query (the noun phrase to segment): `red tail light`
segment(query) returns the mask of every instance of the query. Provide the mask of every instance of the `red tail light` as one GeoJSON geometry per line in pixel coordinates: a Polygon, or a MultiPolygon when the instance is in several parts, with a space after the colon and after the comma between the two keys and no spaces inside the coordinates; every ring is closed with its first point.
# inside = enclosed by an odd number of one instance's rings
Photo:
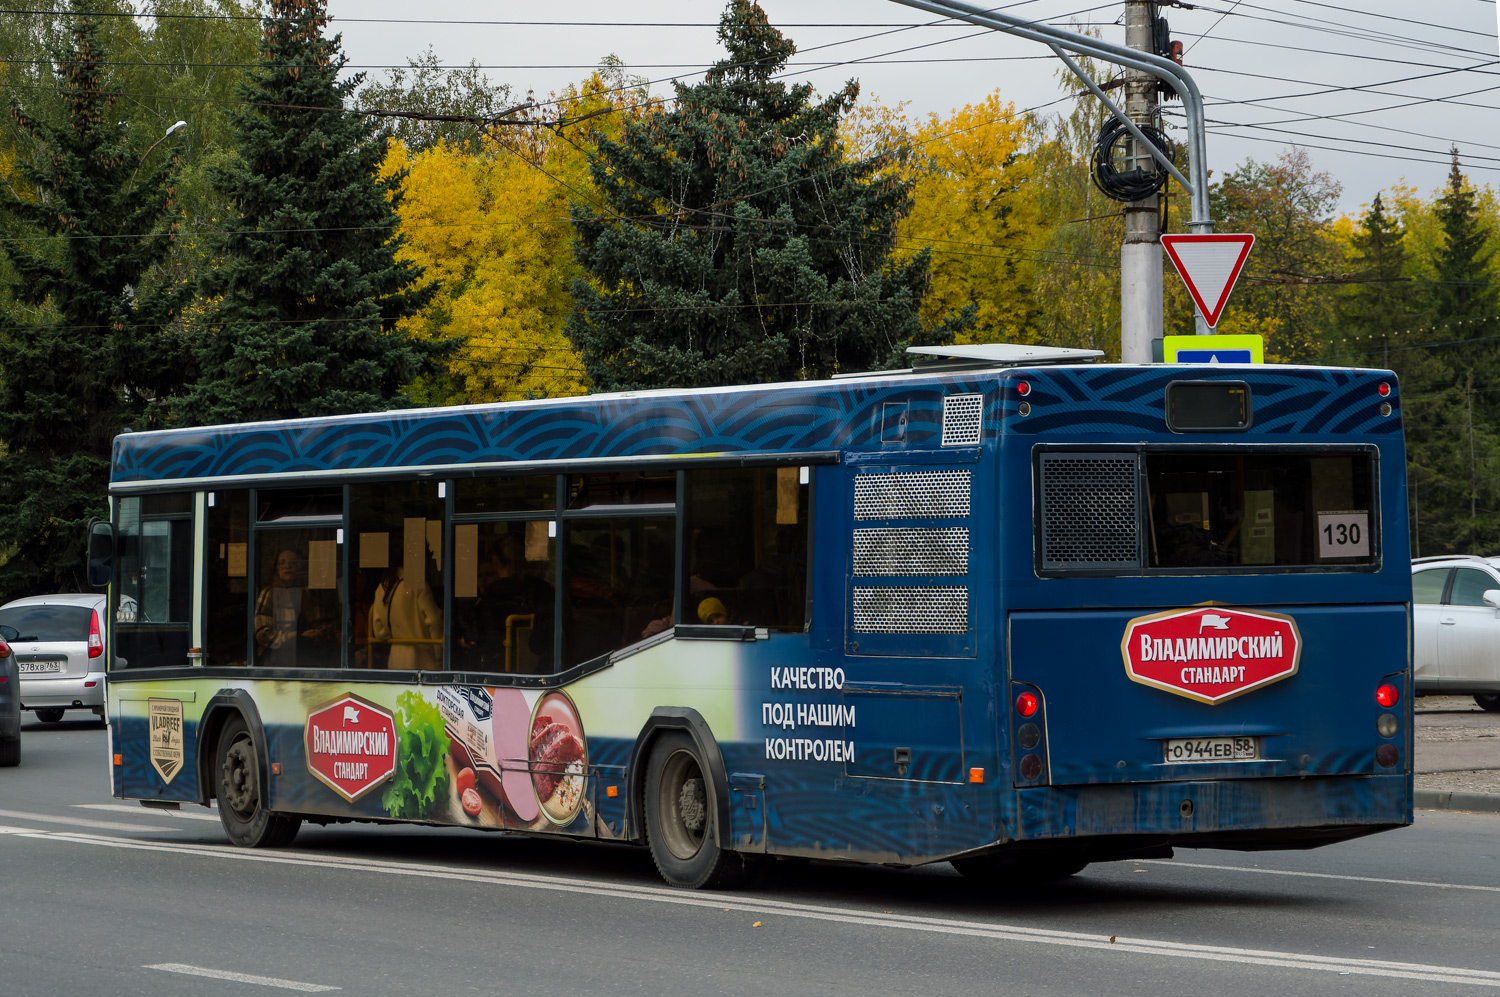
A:
{"type": "Polygon", "coordinates": [[[97,610],[92,612],[91,617],[90,632],[88,642],[88,658],[93,659],[101,656],[103,652],[103,645],[99,618],[97,610]]]}
{"type": "Polygon", "coordinates": [[[11,649],[7,642],[0,638],[0,659],[11,657],[11,649]]]}
{"type": "Polygon", "coordinates": [[[1028,692],[1023,692],[1017,697],[1016,704],[1017,712],[1024,717],[1032,717],[1037,711],[1039,702],[1035,694],[1028,692]]]}
{"type": "Polygon", "coordinates": [[[1381,685],[1377,688],[1375,697],[1380,706],[1388,708],[1393,707],[1399,702],[1400,696],[1399,688],[1391,684],[1387,683],[1381,685]]]}

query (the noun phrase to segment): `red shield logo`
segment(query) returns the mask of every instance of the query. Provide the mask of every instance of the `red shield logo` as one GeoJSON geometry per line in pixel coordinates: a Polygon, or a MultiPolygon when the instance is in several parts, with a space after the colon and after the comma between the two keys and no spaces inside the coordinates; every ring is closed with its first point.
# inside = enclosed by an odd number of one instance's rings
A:
{"type": "Polygon", "coordinates": [[[1216,607],[1171,610],[1133,619],[1127,625],[1121,647],[1127,674],[1130,680],[1213,705],[1295,674],[1300,660],[1301,638],[1293,618],[1281,614],[1216,607]]]}
{"type": "Polygon", "coordinates": [[[391,776],[395,769],[397,736],[392,714],[352,694],[330,703],[309,714],[305,728],[305,745],[308,770],[316,777],[348,801],[353,802],[391,776]]]}

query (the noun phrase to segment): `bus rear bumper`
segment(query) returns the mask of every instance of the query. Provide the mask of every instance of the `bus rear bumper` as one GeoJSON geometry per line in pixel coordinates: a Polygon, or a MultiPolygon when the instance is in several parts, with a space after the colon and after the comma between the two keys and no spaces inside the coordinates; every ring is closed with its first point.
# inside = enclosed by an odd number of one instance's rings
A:
{"type": "Polygon", "coordinates": [[[1017,841],[1069,840],[1129,837],[1150,839],[1168,846],[1262,850],[1308,848],[1412,823],[1411,783],[1409,774],[1384,775],[1041,787],[1018,791],[1017,841]]]}

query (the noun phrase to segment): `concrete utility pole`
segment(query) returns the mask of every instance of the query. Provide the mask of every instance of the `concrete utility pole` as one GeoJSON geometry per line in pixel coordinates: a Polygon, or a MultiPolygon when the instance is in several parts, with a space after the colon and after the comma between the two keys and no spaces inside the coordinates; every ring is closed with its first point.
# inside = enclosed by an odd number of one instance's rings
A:
{"type": "MultiPolygon", "coordinates": [[[[1125,235],[1121,250],[1121,346],[1123,363],[1150,363],[1152,358],[1151,341],[1164,335],[1163,259],[1159,231],[1159,194],[1154,194],[1143,200],[1129,203],[1124,207],[1125,235]]],[[[1125,113],[1136,125],[1156,125],[1157,77],[1138,69],[1125,68],[1125,113]]],[[[1156,25],[1150,0],[1125,0],[1125,32],[1127,48],[1155,55],[1156,25]]],[[[1132,166],[1147,170],[1155,168],[1150,154],[1139,141],[1131,138],[1132,166]]]]}

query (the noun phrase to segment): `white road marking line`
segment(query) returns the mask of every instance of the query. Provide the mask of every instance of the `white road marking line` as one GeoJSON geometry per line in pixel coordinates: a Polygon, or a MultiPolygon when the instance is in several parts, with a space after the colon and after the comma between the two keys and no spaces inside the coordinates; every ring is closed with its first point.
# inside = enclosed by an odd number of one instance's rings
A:
{"type": "Polygon", "coordinates": [[[28,820],[46,823],[53,823],[104,830],[118,830],[138,832],[154,832],[172,830],[168,828],[120,822],[91,820],[79,817],[63,816],[8,810],[0,810],[0,817],[21,820],[28,820]]]}
{"type": "Polygon", "coordinates": [[[733,910],[865,926],[1089,949],[1105,953],[1126,953],[1389,978],[1476,985],[1500,988],[1500,972],[1459,967],[1316,955],[1117,936],[925,916],[889,914],[758,897],[728,898],[659,887],[630,886],[609,882],[467,868],[446,868],[383,860],[349,859],[313,853],[272,853],[221,846],[179,845],[58,831],[32,831],[24,836],[44,840],[232,860],[525,888],[708,909],[733,910]]]}
{"type": "Polygon", "coordinates": [[[1471,884],[1447,883],[1325,873],[1305,871],[1256,868],[1227,865],[1185,862],[1172,859],[1153,859],[1149,860],[1138,860],[1154,865],[1281,876],[1369,883],[1387,885],[1413,886],[1447,890],[1463,890],[1500,893],[1500,887],[1471,884]]]}
{"type": "Polygon", "coordinates": [[[131,806],[127,804],[74,804],[76,808],[126,813],[139,816],[161,816],[193,820],[208,821],[219,825],[220,819],[215,812],[200,813],[181,810],[171,810],[131,806]]]}
{"type": "Polygon", "coordinates": [[[212,969],[184,964],[164,963],[144,966],[141,968],[230,981],[267,986],[305,992],[318,992],[333,991],[341,989],[335,986],[321,985],[283,979],[212,969]]]}

